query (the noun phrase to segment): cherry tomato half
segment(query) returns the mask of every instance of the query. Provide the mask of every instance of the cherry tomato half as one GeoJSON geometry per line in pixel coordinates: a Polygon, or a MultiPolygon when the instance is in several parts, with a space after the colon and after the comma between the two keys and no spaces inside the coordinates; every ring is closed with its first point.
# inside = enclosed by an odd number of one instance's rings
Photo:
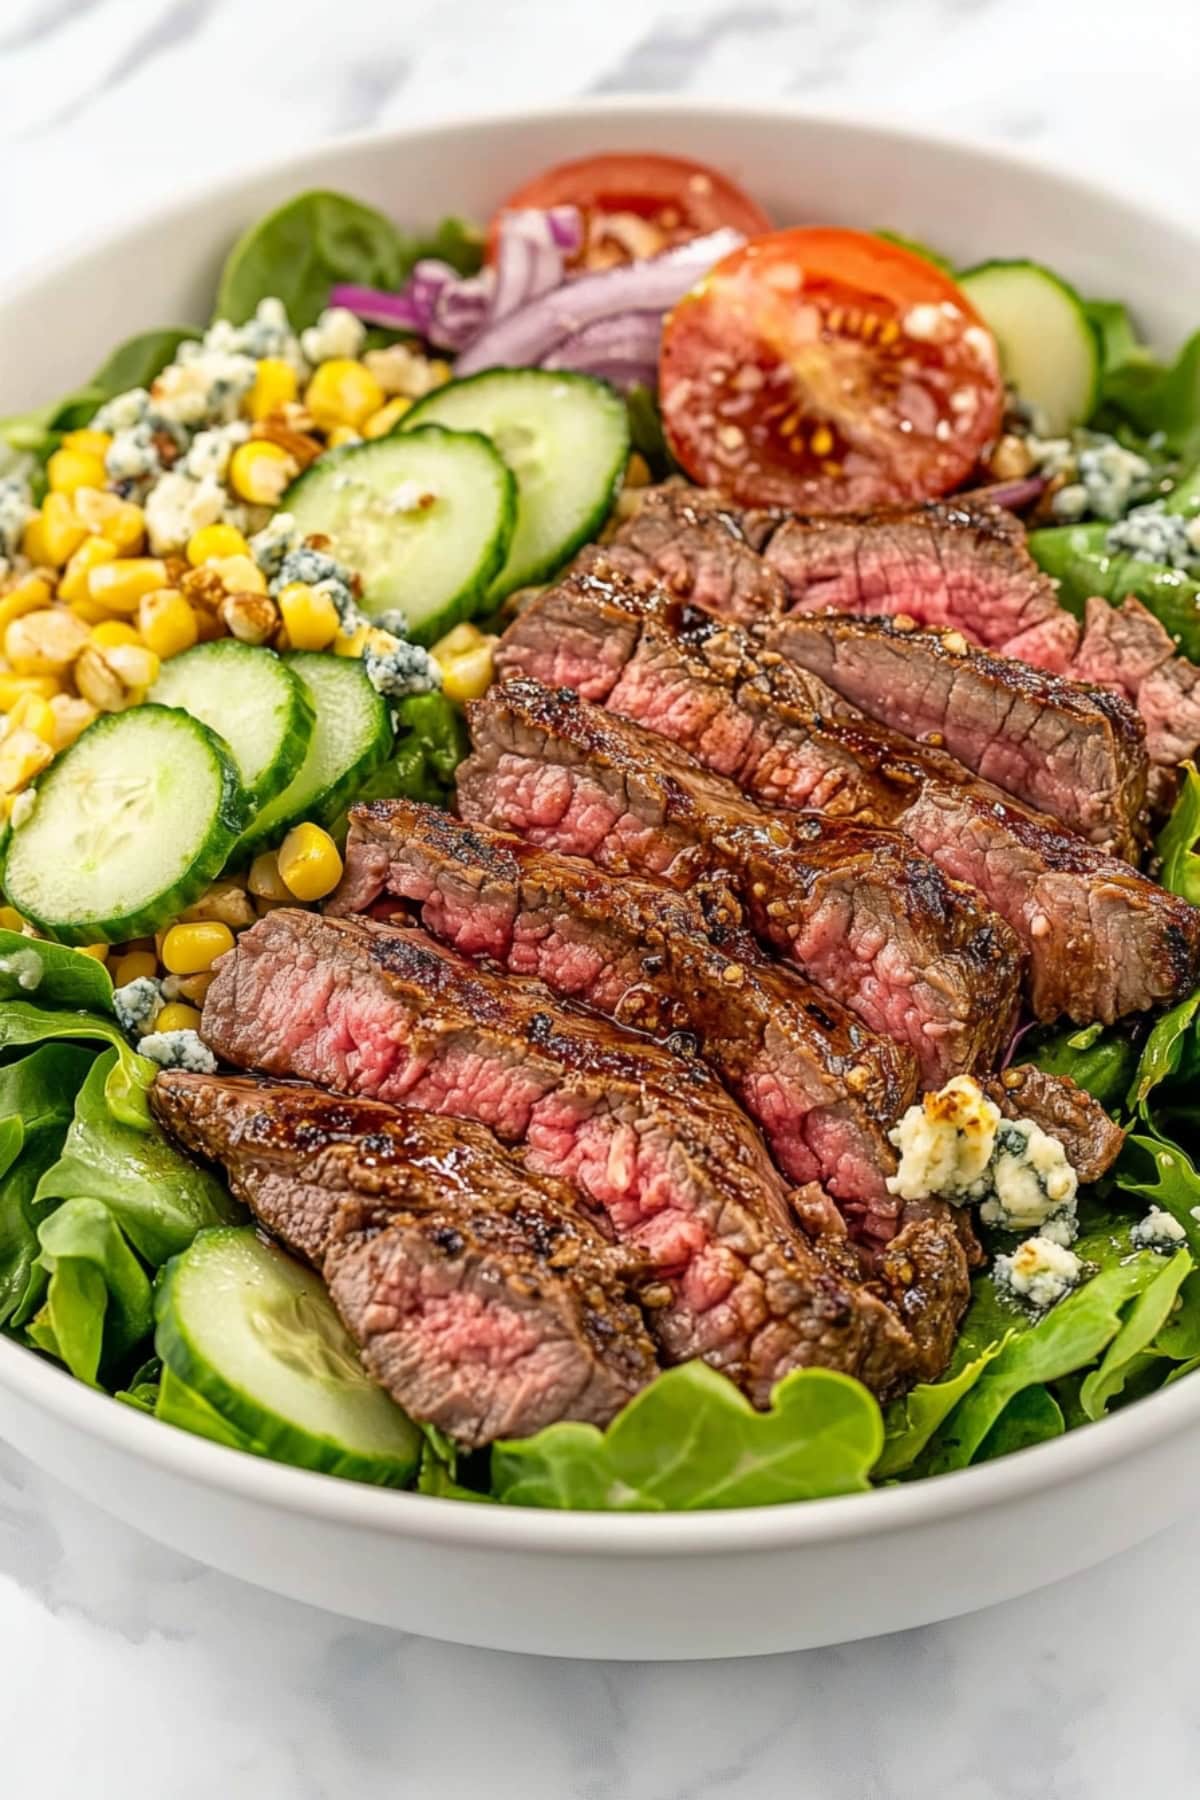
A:
{"type": "MultiPolygon", "coordinates": [[[[650,153],[601,154],[557,165],[531,180],[508,197],[500,211],[568,205],[579,207],[585,218],[585,243],[577,266],[600,268],[648,256],[721,227],[732,227],[751,237],[770,230],[770,222],[763,210],[726,177],[698,162],[650,153]]],[[[496,222],[494,218],[489,236],[494,241],[496,222]]]]}
{"type": "Polygon", "coordinates": [[[955,283],[921,256],[867,234],[836,228],[798,228],[762,236],[723,259],[673,310],[666,321],[660,361],[660,400],[666,437],[676,458],[693,478],[745,504],[775,504],[806,511],[845,511],[942,495],[963,481],[1000,425],[1004,390],[995,339],[955,283]]]}

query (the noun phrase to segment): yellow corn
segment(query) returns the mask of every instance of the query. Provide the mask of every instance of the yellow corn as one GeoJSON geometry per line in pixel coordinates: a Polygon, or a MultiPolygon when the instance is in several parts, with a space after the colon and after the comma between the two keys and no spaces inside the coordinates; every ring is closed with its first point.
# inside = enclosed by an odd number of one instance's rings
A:
{"type": "Polygon", "coordinates": [[[243,553],[210,560],[209,566],[215,570],[228,593],[265,594],[268,590],[265,576],[251,556],[243,553]]]}
{"type": "Polygon", "coordinates": [[[11,620],[48,605],[52,597],[52,587],[41,575],[29,574],[0,597],[0,632],[4,629],[11,620]]]}
{"type": "Polygon", "coordinates": [[[93,569],[117,560],[117,549],[109,540],[101,536],[87,537],[69,560],[59,582],[58,594],[60,599],[72,603],[89,599],[89,577],[93,569]]]}
{"type": "Polygon", "coordinates": [[[64,434],[61,448],[86,454],[103,459],[111,445],[113,440],[111,434],[89,428],[81,428],[64,434]]]}
{"type": "Polygon", "coordinates": [[[196,568],[212,559],[249,555],[249,546],[243,533],[231,524],[217,522],[201,528],[189,538],[186,549],[187,561],[196,568]]]}
{"type": "Polygon", "coordinates": [[[135,692],[147,689],[156,681],[160,672],[160,660],[154,652],[139,642],[104,646],[105,659],[126,687],[135,692]]]}
{"type": "Polygon", "coordinates": [[[117,560],[93,569],[88,578],[88,597],[113,612],[129,614],[136,612],[143,596],[168,585],[166,564],[158,558],[134,558],[117,560]]]}
{"type": "Polygon", "coordinates": [[[342,859],[332,838],[317,825],[306,822],[295,826],[285,837],[278,853],[278,868],[281,879],[293,897],[303,901],[315,901],[329,894],[340,882],[343,866],[342,859]]]}
{"type": "Polygon", "coordinates": [[[34,693],[49,699],[61,693],[61,682],[54,677],[47,675],[18,675],[8,671],[0,671],[0,712],[10,711],[22,694],[34,693]]]}
{"type": "Polygon", "coordinates": [[[46,675],[65,670],[74,660],[88,641],[88,627],[65,608],[40,610],[11,621],[4,633],[4,651],[10,665],[19,675],[46,675]]]}
{"type": "Polygon", "coordinates": [[[384,405],[364,421],[362,431],[364,437],[370,439],[381,437],[390,433],[413,404],[412,400],[406,397],[396,397],[384,405]]]}
{"type": "Polygon", "coordinates": [[[293,897],[280,875],[277,855],[269,850],[256,855],[251,865],[247,883],[250,893],[257,898],[277,902],[286,902],[293,897]]]}
{"type": "Polygon", "coordinates": [[[317,424],[326,428],[345,424],[359,430],[366,420],[383,406],[385,396],[377,379],[363,363],[349,359],[330,359],[316,370],[305,391],[304,402],[317,424]]]}
{"type": "Polygon", "coordinates": [[[427,375],[431,386],[438,386],[443,385],[450,381],[453,372],[450,364],[444,359],[436,358],[430,360],[427,366],[427,375]]]}
{"type": "Polygon", "coordinates": [[[108,539],[119,555],[135,555],[143,546],[145,534],[145,518],[140,507],[111,493],[83,486],[73,494],[73,504],[76,515],[92,534],[108,539]]]}
{"type": "Polygon", "coordinates": [[[72,743],[97,716],[96,708],[86,700],[73,695],[57,694],[50,698],[49,703],[55,722],[54,749],[60,751],[72,743]]]}
{"type": "Polygon", "coordinates": [[[234,947],[234,934],[227,925],[214,921],[174,925],[164,936],[161,953],[163,965],[171,974],[192,975],[207,971],[218,957],[234,947]]]}
{"type": "Polygon", "coordinates": [[[189,977],[177,977],[171,978],[175,983],[179,999],[198,1006],[202,1004],[209,988],[216,978],[212,970],[189,977]]]}
{"type": "Polygon", "coordinates": [[[474,651],[487,641],[476,625],[466,622],[455,626],[431,647],[430,654],[442,667],[461,656],[474,651]]]}
{"type": "Polygon", "coordinates": [[[55,716],[49,701],[43,696],[28,693],[20,696],[13,707],[4,718],[0,731],[0,739],[6,738],[18,729],[27,729],[53,747],[55,743],[56,727],[55,716]]]}
{"type": "Polygon", "coordinates": [[[334,639],[333,650],[336,655],[347,657],[361,657],[368,643],[370,628],[363,625],[350,634],[340,634],[334,639]]]}
{"type": "Polygon", "coordinates": [[[138,625],[142,641],[161,659],[165,660],[195,646],[199,633],[196,615],[178,590],[166,588],[144,596],[139,604],[138,625]]]}
{"type": "Polygon", "coordinates": [[[16,793],[53,761],[54,752],[48,744],[28,729],[18,729],[0,741],[0,792],[16,793]]]}
{"type": "Polygon", "coordinates": [[[6,905],[0,905],[0,928],[11,931],[21,932],[25,922],[22,916],[13,907],[6,905]]]}
{"type": "Polygon", "coordinates": [[[158,963],[153,951],[127,951],[118,958],[111,970],[115,986],[123,986],[137,979],[156,978],[158,969],[158,963]]]}
{"type": "Polygon", "coordinates": [[[462,624],[455,627],[434,646],[431,652],[442,671],[442,688],[447,698],[460,704],[482,696],[494,679],[494,651],[496,640],[483,634],[473,625],[462,624]]]}
{"type": "Polygon", "coordinates": [[[285,490],[299,470],[299,464],[287,451],[270,440],[255,439],[237,447],[230,460],[228,479],[230,485],[241,498],[255,504],[275,506],[285,490]]]}
{"type": "Polygon", "coordinates": [[[111,667],[108,659],[111,653],[89,644],[79,655],[73,671],[75,683],[82,698],[102,713],[120,711],[129,703],[130,696],[116,671],[111,667]]]}
{"type": "Polygon", "coordinates": [[[170,1003],[162,1008],[154,1023],[154,1032],[164,1032],[180,1030],[198,1030],[201,1023],[201,1013],[196,1007],[182,1003],[170,1003]]]}
{"type": "Polygon", "coordinates": [[[101,963],[106,963],[110,952],[110,946],[106,943],[98,943],[86,946],[78,946],[79,953],[94,959],[101,963]]]}
{"type": "Polygon", "coordinates": [[[71,496],[52,491],[46,497],[39,511],[25,527],[22,542],[23,552],[34,564],[60,569],[89,534],[87,528],[78,518],[72,505],[71,496]]]}
{"type": "Polygon", "coordinates": [[[247,401],[247,409],[251,419],[257,421],[265,418],[296,398],[298,384],[296,372],[290,364],[278,358],[263,358],[257,362],[255,379],[247,401]]]}
{"type": "Polygon", "coordinates": [[[46,468],[48,482],[51,492],[71,494],[79,487],[101,487],[107,477],[103,458],[82,451],[60,448],[49,457],[46,468]]]}
{"type": "Polygon", "coordinates": [[[326,433],[327,448],[337,448],[363,441],[361,434],[348,425],[336,425],[329,428],[326,433]]]}
{"type": "Polygon", "coordinates": [[[299,650],[318,651],[327,649],[339,632],[339,619],[336,607],[328,595],[300,582],[286,584],[277,596],[291,647],[299,650]]]}
{"type": "Polygon", "coordinates": [[[122,620],[107,619],[94,625],[90,633],[91,642],[103,649],[109,649],[123,645],[139,645],[141,640],[137,631],[132,625],[122,620]]]}

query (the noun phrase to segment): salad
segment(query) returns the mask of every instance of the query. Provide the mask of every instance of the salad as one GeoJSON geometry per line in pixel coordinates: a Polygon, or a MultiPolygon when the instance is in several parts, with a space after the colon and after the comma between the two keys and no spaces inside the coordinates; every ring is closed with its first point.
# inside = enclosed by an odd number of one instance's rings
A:
{"type": "MultiPolygon", "coordinates": [[[[570,1412],[535,1430],[457,1438],[383,1375],[331,1265],[281,1246],[186,1133],[164,1127],[155,1082],[219,1076],[204,1003],[272,917],[321,911],[350,877],[355,808],[449,809],[470,747],[464,708],[494,696],[521,621],[586,545],[607,544],[661,492],[711,513],[761,587],[789,519],[860,528],[939,501],[984,508],[1029,565],[1042,613],[1002,632],[981,580],[945,581],[923,616],[883,581],[866,601],[827,599],[847,615],[897,614],[893,635],[949,627],[937,653],[1021,660],[1040,706],[1082,681],[1144,717],[1150,768],[1120,835],[1099,824],[1081,856],[1122,856],[1142,888],[1200,907],[1200,799],[1190,695],[1200,652],[1200,332],[1164,363],[1119,300],[1081,296],[1058,272],[1006,257],[967,269],[894,231],[774,226],[725,174],[678,158],[604,155],[543,172],[478,225],[452,217],[419,236],[347,195],[306,192],[250,226],[228,252],[209,320],[138,332],[78,388],[0,426],[0,1331],[121,1403],[231,1447],[332,1474],[477,1503],[623,1511],[771,1504],[935,1476],[1083,1428],[1187,1375],[1200,1364],[1200,1184],[1191,1083],[1200,1065],[1200,976],[1183,951],[1152,1002],[1023,1006],[991,1021],[1004,1043],[943,1084],[930,1077],[888,1116],[891,1216],[909,1204],[952,1222],[972,1266],[950,1341],[919,1378],[873,1384],[839,1366],[794,1366],[764,1395],[702,1355],[660,1356],[653,1300],[634,1298],[640,1373],[602,1421],[570,1412]],[[1082,1173],[1055,1137],[1002,1102],[1009,1064],[1073,1083],[1115,1126],[1104,1167],[1082,1173]],[[1164,647],[1144,667],[1112,635],[1114,618],[1164,647]]],[[[875,1215],[815,1183],[800,1217],[845,1239],[830,1267],[879,1298],[875,1215]]],[[[705,573],[678,539],[654,576],[705,615],[705,573]]],[[[603,698],[567,673],[573,643],[564,626],[554,687],[603,698]]],[[[462,1134],[490,1181],[511,1152],[462,1134]]],[[[927,741],[860,695],[850,713],[927,741]]],[[[1023,804],[1044,790],[969,764],[1023,804]]],[[[558,1190],[537,1200],[561,1226],[558,1190]]]]}

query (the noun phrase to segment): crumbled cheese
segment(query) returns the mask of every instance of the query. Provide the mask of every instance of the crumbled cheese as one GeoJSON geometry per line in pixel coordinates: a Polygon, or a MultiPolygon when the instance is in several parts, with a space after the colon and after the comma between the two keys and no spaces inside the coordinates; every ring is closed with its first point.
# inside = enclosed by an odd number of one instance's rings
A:
{"type": "Polygon", "coordinates": [[[142,1037],[137,1044],[137,1052],[164,1068],[177,1068],[199,1073],[214,1073],[218,1066],[216,1057],[191,1028],[150,1034],[142,1037]]]}
{"type": "Polygon", "coordinates": [[[363,360],[387,397],[421,398],[445,380],[444,371],[436,369],[430,360],[401,343],[365,353],[363,360]]]}
{"type": "Polygon", "coordinates": [[[991,1275],[998,1292],[1005,1298],[1020,1302],[1037,1311],[1045,1311],[1059,1302],[1083,1280],[1085,1265],[1077,1254],[1044,1236],[1034,1236],[1021,1243],[1011,1255],[996,1256],[991,1275]]]}
{"type": "Polygon", "coordinates": [[[226,476],[230,459],[235,448],[249,439],[250,427],[246,421],[236,420],[230,424],[198,432],[179,466],[182,472],[198,480],[208,477],[223,482],[226,476]]]}
{"type": "Polygon", "coordinates": [[[165,368],[151,386],[151,397],[155,412],[169,420],[188,427],[228,423],[237,416],[242,398],[254,383],[256,371],[255,359],[242,353],[212,346],[207,339],[203,343],[188,342],[181,345],[177,360],[165,368]]]}
{"type": "Polygon", "coordinates": [[[345,308],[335,307],[322,311],[315,325],[301,332],[300,343],[304,355],[313,366],[332,359],[358,359],[366,341],[366,328],[356,315],[345,308]]]}
{"type": "Polygon", "coordinates": [[[276,576],[284,559],[297,547],[298,531],[294,518],[287,512],[276,512],[264,527],[251,538],[249,548],[260,570],[270,579],[276,576]]]}
{"type": "Polygon", "coordinates": [[[350,632],[365,622],[357,606],[353,589],[351,571],[339,561],[323,552],[303,545],[286,550],[269,584],[271,595],[276,595],[291,582],[303,583],[328,596],[336,608],[343,630],[350,632]]]}
{"type": "Polygon", "coordinates": [[[115,434],[131,429],[145,419],[150,409],[150,398],[148,390],[143,387],[137,387],[117,396],[102,405],[91,420],[92,428],[107,433],[115,434]]]}
{"type": "Polygon", "coordinates": [[[139,977],[115,989],[113,993],[114,1013],[122,1030],[135,1041],[144,1035],[153,1024],[164,1003],[160,982],[150,977],[139,977]]]}
{"type": "Polygon", "coordinates": [[[1079,1181],[1060,1142],[1028,1119],[1004,1120],[998,1127],[988,1173],[992,1193],[982,1203],[979,1214],[983,1222],[1005,1230],[1022,1231],[1041,1227],[1051,1215],[1061,1215],[1065,1209],[1073,1209],[1079,1181]]]}
{"type": "Polygon", "coordinates": [[[1051,510],[1055,519],[1062,524],[1071,524],[1079,522],[1087,514],[1089,502],[1087,489],[1082,483],[1072,482],[1058,489],[1051,498],[1051,510]]]}
{"type": "Polygon", "coordinates": [[[1078,451],[1077,460],[1079,478],[1087,491],[1089,508],[1099,518],[1114,520],[1122,516],[1133,501],[1143,497],[1152,483],[1152,468],[1144,457],[1111,439],[1087,444],[1078,451]]]}
{"type": "Polygon", "coordinates": [[[148,418],[116,432],[105,456],[105,469],[109,481],[115,484],[135,482],[158,476],[164,468],[159,443],[155,441],[156,427],[148,418]]]}
{"type": "Polygon", "coordinates": [[[403,610],[396,608],[383,610],[374,616],[374,623],[378,629],[396,638],[406,638],[408,631],[408,617],[403,610]]]}
{"type": "Polygon", "coordinates": [[[9,821],[11,828],[15,831],[27,824],[36,809],[37,799],[37,789],[30,787],[17,794],[12,800],[9,821]]]}
{"type": "Polygon", "coordinates": [[[0,972],[13,976],[21,990],[32,991],[39,986],[44,974],[43,958],[33,949],[20,949],[0,958],[0,972]]]}
{"type": "Polygon", "coordinates": [[[157,556],[182,550],[193,533],[207,525],[231,516],[231,504],[227,491],[211,475],[199,481],[182,472],[168,472],[159,479],[146,498],[144,506],[146,526],[151,548],[157,556]]]}
{"type": "Polygon", "coordinates": [[[1150,1250],[1169,1255],[1187,1242],[1187,1234],[1183,1225],[1170,1213],[1153,1204],[1148,1214],[1130,1229],[1130,1242],[1135,1249],[1150,1250]]]}
{"type": "Polygon", "coordinates": [[[1106,549],[1126,552],[1136,559],[1167,565],[1177,569],[1186,569],[1197,560],[1197,520],[1166,513],[1162,501],[1135,508],[1112,526],[1106,536],[1106,549]]]}
{"type": "Polygon", "coordinates": [[[970,1076],[957,1076],[937,1092],[926,1093],[921,1103],[908,1108],[889,1138],[901,1154],[897,1175],[888,1179],[888,1191],[908,1201],[936,1195],[948,1198],[968,1199],[986,1173],[1002,1113],[970,1076]]]}
{"type": "Polygon", "coordinates": [[[204,341],[207,348],[228,353],[245,355],[255,359],[270,358],[289,363],[301,378],[307,377],[308,367],[298,336],[292,331],[284,302],[276,297],[266,297],[259,302],[253,318],[237,326],[220,318],[206,332],[204,341]]]}
{"type": "Polygon", "coordinates": [[[368,679],[379,693],[394,698],[434,691],[441,683],[441,670],[426,649],[410,643],[397,641],[385,649],[369,643],[364,656],[364,667],[368,679]]]}
{"type": "Polygon", "coordinates": [[[0,479],[0,556],[7,560],[17,556],[25,527],[35,514],[30,484],[18,475],[0,479]]]}

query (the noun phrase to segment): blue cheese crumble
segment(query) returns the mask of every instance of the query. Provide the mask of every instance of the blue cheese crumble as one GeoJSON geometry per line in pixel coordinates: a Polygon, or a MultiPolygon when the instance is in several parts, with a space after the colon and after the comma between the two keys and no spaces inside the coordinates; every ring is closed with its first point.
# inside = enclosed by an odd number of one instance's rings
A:
{"type": "Polygon", "coordinates": [[[335,307],[322,311],[315,325],[301,333],[300,342],[304,357],[313,365],[335,359],[358,359],[366,341],[366,328],[356,315],[345,308],[335,307]]]}
{"type": "Polygon", "coordinates": [[[1183,1225],[1170,1213],[1153,1204],[1148,1214],[1130,1229],[1130,1242],[1134,1248],[1140,1250],[1150,1250],[1166,1255],[1171,1255],[1187,1242],[1187,1234],[1183,1225]]]}
{"type": "Polygon", "coordinates": [[[396,641],[385,648],[377,642],[369,642],[364,654],[364,667],[368,680],[381,695],[396,699],[434,691],[440,686],[441,674],[437,664],[424,648],[404,641],[396,641]]]}
{"type": "Polygon", "coordinates": [[[1076,1253],[1045,1236],[1033,1236],[1020,1244],[1012,1254],[996,1256],[992,1270],[992,1279],[1000,1296],[1041,1313],[1054,1306],[1082,1282],[1087,1267],[1076,1253]]]}
{"type": "MultiPolygon", "coordinates": [[[[344,564],[322,551],[301,545],[286,549],[269,583],[269,592],[275,597],[291,582],[303,583],[324,594],[334,603],[343,632],[351,633],[366,622],[356,605],[351,572],[344,564]]],[[[253,540],[256,546],[263,533],[253,540]]]]}
{"type": "Polygon", "coordinates": [[[44,974],[43,958],[31,948],[14,951],[0,958],[0,972],[13,977],[21,991],[32,992],[39,986],[44,974]]]}
{"type": "Polygon", "coordinates": [[[115,989],[113,993],[114,1013],[121,1028],[131,1040],[137,1041],[151,1028],[164,1004],[160,983],[151,977],[139,977],[115,989]]]}
{"type": "Polygon", "coordinates": [[[1169,566],[1179,570],[1187,569],[1200,560],[1200,517],[1189,518],[1165,512],[1162,501],[1132,509],[1127,517],[1114,524],[1106,535],[1106,549],[1128,554],[1136,559],[1169,566]]]}
{"type": "Polygon", "coordinates": [[[164,1068],[176,1068],[198,1073],[215,1073],[218,1066],[216,1058],[192,1028],[148,1034],[137,1042],[137,1052],[164,1068]]]}
{"type": "Polygon", "coordinates": [[[25,527],[35,514],[31,489],[28,482],[18,475],[0,479],[0,557],[7,561],[14,560],[19,551],[25,527]]]}

